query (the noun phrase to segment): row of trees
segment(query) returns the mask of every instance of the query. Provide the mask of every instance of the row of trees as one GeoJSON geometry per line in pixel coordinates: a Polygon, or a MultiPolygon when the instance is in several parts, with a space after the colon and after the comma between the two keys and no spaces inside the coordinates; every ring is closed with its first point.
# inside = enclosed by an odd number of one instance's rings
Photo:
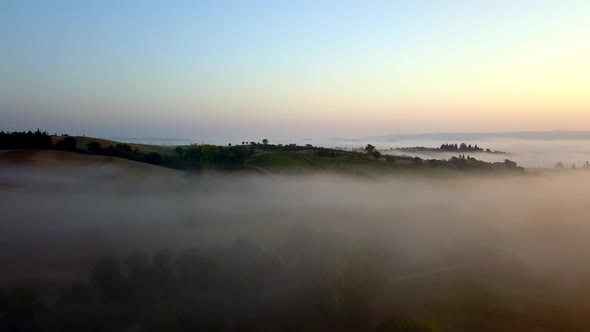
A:
{"type": "MultiPolygon", "coordinates": [[[[586,161],[586,162],[582,164],[581,168],[588,169],[590,169],[590,161],[586,161]]],[[[564,163],[560,162],[557,162],[555,166],[556,168],[561,169],[565,168],[565,167],[564,163]]],[[[577,167],[575,163],[571,166],[572,169],[576,169],[577,167]]]]}
{"type": "Polygon", "coordinates": [[[34,132],[30,131],[24,132],[8,132],[0,131],[0,150],[15,149],[53,149],[60,150],[81,152],[77,147],[77,141],[74,137],[66,136],[61,140],[53,144],[52,136],[46,132],[42,132],[38,129],[34,132]]]}
{"type": "Polygon", "coordinates": [[[396,148],[396,150],[407,151],[412,151],[435,152],[481,152],[502,154],[504,152],[498,151],[493,151],[489,148],[485,149],[479,147],[477,144],[473,145],[464,143],[458,144],[443,144],[438,148],[432,148],[420,146],[412,147],[396,148]]]}
{"type": "MultiPolygon", "coordinates": [[[[137,149],[133,149],[130,145],[122,143],[118,143],[114,145],[110,144],[106,147],[103,147],[100,143],[93,141],[87,144],[86,151],[91,154],[111,156],[142,162],[156,165],[167,166],[169,165],[169,161],[164,157],[158,153],[154,152],[143,153],[137,149]]],[[[75,142],[75,138],[69,137],[65,137],[71,141],[75,142]]]]}
{"type": "Polygon", "coordinates": [[[52,140],[51,136],[45,132],[41,132],[38,128],[35,132],[30,131],[24,132],[8,132],[0,131],[0,149],[6,150],[7,149],[50,149],[53,147],[52,140]]]}
{"type": "MultiPolygon", "coordinates": [[[[261,143],[259,143],[252,141],[242,141],[241,144],[244,145],[261,145],[261,143]]],[[[269,140],[267,139],[263,139],[262,141],[262,145],[269,145],[269,140]]]]}
{"type": "Polygon", "coordinates": [[[439,149],[442,151],[448,151],[453,152],[457,151],[464,152],[480,152],[484,151],[481,147],[480,149],[476,143],[473,147],[471,144],[467,145],[466,143],[462,143],[459,145],[455,144],[442,144],[439,149]]]}

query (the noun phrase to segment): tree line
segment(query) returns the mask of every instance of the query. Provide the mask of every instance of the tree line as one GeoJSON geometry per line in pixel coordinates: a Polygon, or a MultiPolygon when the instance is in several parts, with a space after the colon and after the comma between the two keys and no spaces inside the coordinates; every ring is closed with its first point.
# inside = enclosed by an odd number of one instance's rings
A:
{"type": "Polygon", "coordinates": [[[412,151],[435,152],[480,152],[500,154],[504,154],[506,152],[498,151],[493,151],[488,148],[484,149],[478,146],[477,144],[473,145],[464,143],[458,144],[452,144],[444,143],[446,144],[441,144],[441,146],[437,148],[432,148],[420,146],[412,147],[396,148],[396,150],[405,151],[412,151]]]}
{"type": "Polygon", "coordinates": [[[24,132],[8,132],[0,131],[0,150],[13,149],[50,149],[53,147],[52,140],[51,136],[45,132],[41,132],[38,128],[35,132],[30,131],[24,132]]]}
{"type": "Polygon", "coordinates": [[[466,143],[462,143],[459,145],[455,144],[441,144],[440,148],[438,148],[442,151],[450,151],[471,152],[482,152],[485,150],[483,149],[478,147],[476,143],[473,147],[471,144],[467,145],[466,143]]]}

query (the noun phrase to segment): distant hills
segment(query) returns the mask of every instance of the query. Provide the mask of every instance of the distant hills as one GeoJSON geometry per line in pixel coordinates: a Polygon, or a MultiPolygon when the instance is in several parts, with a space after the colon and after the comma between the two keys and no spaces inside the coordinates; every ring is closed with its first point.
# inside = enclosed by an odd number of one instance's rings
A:
{"type": "Polygon", "coordinates": [[[394,134],[368,137],[367,139],[393,142],[397,141],[412,140],[436,140],[463,141],[484,140],[502,138],[533,140],[590,140],[590,131],[519,131],[515,132],[503,132],[481,133],[434,133],[412,134],[394,134]]]}

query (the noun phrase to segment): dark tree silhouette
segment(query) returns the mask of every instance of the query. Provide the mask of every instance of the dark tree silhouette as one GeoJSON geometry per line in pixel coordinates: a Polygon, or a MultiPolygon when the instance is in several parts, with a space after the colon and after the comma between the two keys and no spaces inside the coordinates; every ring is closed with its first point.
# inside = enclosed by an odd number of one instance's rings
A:
{"type": "Polygon", "coordinates": [[[97,141],[93,141],[87,144],[87,149],[89,153],[98,154],[102,154],[104,150],[103,149],[100,143],[96,142],[97,141]]]}
{"type": "Polygon", "coordinates": [[[71,151],[76,151],[77,149],[77,141],[74,137],[70,136],[66,136],[61,140],[57,142],[54,146],[54,148],[58,150],[71,151]]]}

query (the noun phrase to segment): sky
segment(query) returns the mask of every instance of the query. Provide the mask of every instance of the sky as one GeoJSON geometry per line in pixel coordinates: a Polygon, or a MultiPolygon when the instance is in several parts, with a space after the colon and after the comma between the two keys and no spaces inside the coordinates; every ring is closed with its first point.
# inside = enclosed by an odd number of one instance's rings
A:
{"type": "Polygon", "coordinates": [[[306,1],[154,1],[114,0],[60,1],[0,0],[0,130],[36,129],[110,137],[227,137],[233,139],[256,137],[353,137],[402,133],[514,131],[527,130],[590,130],[590,1],[465,0],[449,1],[306,1]]]}

